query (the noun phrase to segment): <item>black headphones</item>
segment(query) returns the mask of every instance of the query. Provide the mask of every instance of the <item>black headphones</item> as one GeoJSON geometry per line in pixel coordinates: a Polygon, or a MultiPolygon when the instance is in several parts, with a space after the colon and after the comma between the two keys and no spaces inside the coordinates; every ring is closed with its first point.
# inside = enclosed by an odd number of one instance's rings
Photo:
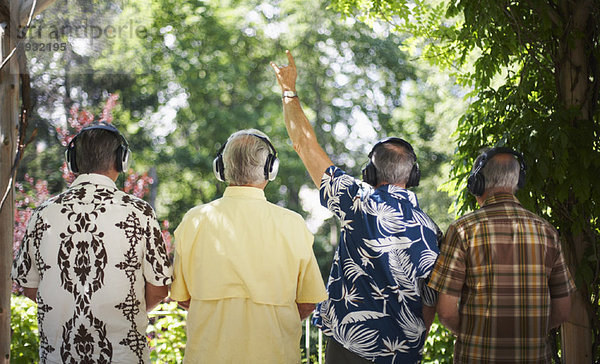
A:
{"type": "Polygon", "coordinates": [[[363,181],[373,186],[378,185],[377,174],[377,169],[372,160],[373,153],[378,147],[386,143],[393,143],[401,146],[409,152],[414,159],[415,163],[414,163],[410,173],[409,178],[406,184],[406,188],[419,186],[420,177],[420,170],[417,162],[417,158],[413,148],[410,143],[400,138],[394,137],[389,137],[384,139],[383,139],[376,143],[368,155],[369,161],[362,171],[362,175],[363,181]]]}
{"type": "MultiPolygon", "coordinates": [[[[254,133],[246,133],[246,135],[251,135],[258,138],[264,142],[269,146],[270,151],[266,159],[264,167],[264,174],[265,180],[272,181],[276,178],[278,171],[279,165],[279,161],[276,150],[268,138],[262,136],[254,133]]],[[[220,148],[217,153],[217,155],[213,161],[213,171],[217,179],[222,182],[225,182],[225,175],[224,173],[225,169],[222,154],[228,142],[225,142],[220,148]]]]}
{"type": "Polygon", "coordinates": [[[517,157],[520,166],[519,177],[517,185],[519,189],[523,187],[525,183],[526,171],[526,166],[522,154],[508,147],[497,147],[491,149],[488,151],[483,153],[479,161],[474,168],[469,177],[467,183],[467,188],[474,196],[482,196],[485,190],[485,179],[482,170],[488,161],[497,154],[511,154],[517,157]]]}
{"type": "Polygon", "coordinates": [[[126,140],[118,130],[117,128],[110,124],[102,122],[85,127],[76,135],[70,141],[65,152],[65,159],[69,170],[73,173],[78,173],[79,171],[76,159],[76,146],[75,141],[82,133],[86,131],[98,129],[110,131],[118,136],[121,144],[116,151],[116,160],[115,167],[118,172],[122,172],[127,170],[129,166],[129,162],[130,152],[128,144],[126,140]]]}

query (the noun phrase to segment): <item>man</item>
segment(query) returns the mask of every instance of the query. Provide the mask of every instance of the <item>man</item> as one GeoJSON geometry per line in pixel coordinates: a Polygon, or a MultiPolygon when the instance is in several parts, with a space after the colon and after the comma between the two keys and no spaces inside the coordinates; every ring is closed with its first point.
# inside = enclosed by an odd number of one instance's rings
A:
{"type": "Polygon", "coordinates": [[[12,277],[23,288],[26,296],[37,302],[40,343],[40,363],[149,363],[149,350],[145,334],[148,318],[146,313],[166,296],[171,279],[171,268],[160,229],[153,210],[148,203],[117,189],[115,182],[120,172],[126,171],[130,152],[125,139],[112,124],[100,123],[83,128],[69,143],[66,153],[69,169],[78,175],[68,190],[42,204],[30,218],[27,231],[13,266],[12,277]]]}
{"type": "Polygon", "coordinates": [[[435,314],[436,295],[425,284],[437,256],[438,229],[431,219],[419,209],[416,195],[405,188],[418,185],[420,175],[415,154],[409,143],[399,138],[388,138],[377,143],[369,155],[370,161],[363,171],[363,177],[370,186],[361,183],[335,166],[317,142],[316,136],[301,107],[296,91],[296,68],[292,55],[287,51],[289,65],[281,68],[271,63],[283,94],[283,105],[286,128],[296,150],[316,185],[320,188],[321,203],[340,218],[342,227],[339,245],[335,254],[328,285],[328,300],[319,305],[315,322],[329,338],[326,353],[326,363],[359,363],[373,361],[380,363],[414,363],[420,360],[427,332],[435,314]]]}
{"type": "Polygon", "coordinates": [[[187,336],[184,363],[300,363],[301,321],[310,315],[316,304],[326,298],[324,285],[312,250],[313,238],[300,215],[267,201],[263,191],[268,182],[275,179],[279,164],[275,149],[267,137],[258,130],[251,129],[234,132],[220,149],[213,163],[214,173],[219,180],[229,182],[223,197],[205,205],[198,206],[188,211],[175,232],[176,245],[175,274],[170,297],[189,310],[186,324],[187,336]]]}
{"type": "Polygon", "coordinates": [[[464,216],[450,225],[441,247],[441,251],[429,284],[433,288],[439,291],[438,315],[442,323],[457,336],[454,352],[454,363],[551,363],[551,358],[546,339],[550,329],[558,326],[568,318],[574,285],[564,261],[557,232],[548,222],[523,208],[514,194],[525,182],[525,166],[522,156],[510,148],[498,147],[481,154],[476,160],[468,181],[468,188],[476,197],[480,209],[464,216]]]}

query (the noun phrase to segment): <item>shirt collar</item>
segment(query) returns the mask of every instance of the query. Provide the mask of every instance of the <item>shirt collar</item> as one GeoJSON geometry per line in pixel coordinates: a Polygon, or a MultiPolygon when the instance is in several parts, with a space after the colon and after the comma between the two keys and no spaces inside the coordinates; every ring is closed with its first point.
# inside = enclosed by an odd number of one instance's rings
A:
{"type": "Polygon", "coordinates": [[[484,201],[483,206],[491,205],[492,204],[503,203],[512,202],[520,205],[520,201],[512,194],[507,192],[497,192],[495,193],[494,193],[484,201]]]}
{"type": "Polygon", "coordinates": [[[393,196],[400,199],[404,199],[410,202],[414,207],[418,208],[419,206],[416,194],[410,190],[391,184],[386,184],[381,186],[376,190],[384,191],[393,196]]]}
{"type": "Polygon", "coordinates": [[[267,200],[262,189],[254,187],[242,186],[228,186],[224,192],[223,197],[242,198],[248,198],[260,200],[267,200]]]}
{"type": "Polygon", "coordinates": [[[109,177],[101,174],[91,173],[89,174],[81,174],[75,179],[71,185],[71,187],[85,183],[89,183],[97,185],[101,185],[107,187],[117,189],[115,182],[109,177]]]}

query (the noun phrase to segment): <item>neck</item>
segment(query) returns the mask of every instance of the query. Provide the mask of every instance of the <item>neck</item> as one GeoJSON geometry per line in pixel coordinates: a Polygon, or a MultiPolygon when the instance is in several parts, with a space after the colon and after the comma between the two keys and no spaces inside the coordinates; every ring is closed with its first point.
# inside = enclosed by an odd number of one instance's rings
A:
{"type": "MultiPolygon", "coordinates": [[[[404,183],[393,183],[391,185],[403,188],[404,189],[406,189],[406,184],[404,183]]],[[[385,182],[380,182],[382,183],[378,183],[375,187],[376,189],[384,185],[387,185],[391,183],[385,182]]]]}
{"type": "Polygon", "coordinates": [[[486,200],[491,196],[497,193],[507,193],[514,194],[514,190],[513,192],[510,188],[502,187],[495,187],[497,188],[486,189],[482,195],[481,196],[477,196],[476,199],[480,207],[482,207],[485,201],[486,200]]]}
{"type": "Polygon", "coordinates": [[[113,168],[112,169],[108,171],[104,171],[100,172],[101,171],[89,172],[92,173],[106,176],[113,180],[115,183],[118,178],[119,174],[120,173],[113,168]]]}
{"type": "Polygon", "coordinates": [[[266,179],[265,181],[259,184],[244,184],[240,185],[234,184],[230,184],[230,186],[235,187],[250,187],[257,188],[263,190],[264,190],[268,182],[266,179]]]}

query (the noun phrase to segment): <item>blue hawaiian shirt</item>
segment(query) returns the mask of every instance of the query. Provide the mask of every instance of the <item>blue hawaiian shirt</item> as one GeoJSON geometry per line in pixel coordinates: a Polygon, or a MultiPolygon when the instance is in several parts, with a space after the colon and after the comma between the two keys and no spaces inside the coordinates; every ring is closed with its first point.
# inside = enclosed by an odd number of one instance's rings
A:
{"type": "Polygon", "coordinates": [[[420,360],[427,332],[422,315],[422,305],[435,306],[438,295],[426,285],[439,251],[437,242],[441,235],[438,227],[418,206],[416,195],[412,192],[394,185],[384,185],[376,189],[350,176],[336,166],[330,166],[324,175],[320,187],[321,203],[341,220],[341,231],[339,245],[336,251],[328,283],[328,299],[318,305],[314,323],[323,330],[324,334],[331,337],[350,351],[364,358],[380,363],[415,363],[420,360]]]}

